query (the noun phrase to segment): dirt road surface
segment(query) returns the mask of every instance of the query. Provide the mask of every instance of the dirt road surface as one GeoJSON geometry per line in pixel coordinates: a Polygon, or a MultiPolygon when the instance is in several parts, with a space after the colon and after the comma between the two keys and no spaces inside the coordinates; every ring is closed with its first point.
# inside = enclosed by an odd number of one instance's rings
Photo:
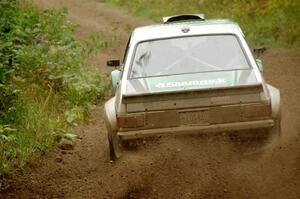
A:
{"type": "MultiPolygon", "coordinates": [[[[88,123],[78,127],[74,130],[82,139],[77,140],[74,150],[64,151],[56,148],[29,167],[25,173],[19,175],[11,183],[10,188],[0,194],[0,198],[67,198],[71,199],[92,198],[114,198],[118,199],[137,198],[271,198],[300,198],[300,140],[299,136],[300,124],[300,107],[299,103],[300,93],[300,54],[291,50],[281,49],[270,49],[262,58],[264,62],[266,81],[281,89],[283,112],[283,130],[280,141],[269,143],[264,151],[256,151],[256,145],[250,145],[246,148],[238,142],[230,140],[225,136],[181,136],[165,137],[140,143],[137,147],[127,149],[120,160],[110,163],[108,156],[108,146],[101,105],[91,112],[88,123]]],[[[111,47],[103,51],[94,58],[92,62],[102,70],[109,71],[104,67],[106,58],[121,58],[128,37],[133,27],[149,23],[149,21],[141,20],[131,16],[119,10],[93,0],[36,0],[39,6],[44,8],[63,7],[68,9],[68,19],[79,23],[80,27],[76,30],[76,34],[79,38],[84,39],[94,32],[101,32],[106,36],[112,35],[115,39],[111,47]]]]}

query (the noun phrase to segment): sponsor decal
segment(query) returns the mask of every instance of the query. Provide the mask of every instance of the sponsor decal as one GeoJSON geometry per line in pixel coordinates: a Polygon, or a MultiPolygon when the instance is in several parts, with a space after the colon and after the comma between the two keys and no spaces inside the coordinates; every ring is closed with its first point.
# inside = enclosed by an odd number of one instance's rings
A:
{"type": "Polygon", "coordinates": [[[156,84],[155,87],[158,88],[168,88],[185,87],[199,86],[216,85],[225,84],[228,82],[225,79],[221,78],[216,78],[218,79],[204,80],[196,80],[186,81],[178,82],[180,81],[173,82],[169,82],[163,83],[161,82],[156,84]]]}

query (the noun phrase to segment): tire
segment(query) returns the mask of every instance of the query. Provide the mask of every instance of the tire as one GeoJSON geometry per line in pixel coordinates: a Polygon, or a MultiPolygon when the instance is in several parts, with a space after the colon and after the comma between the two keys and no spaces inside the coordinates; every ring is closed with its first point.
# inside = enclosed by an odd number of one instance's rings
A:
{"type": "Polygon", "coordinates": [[[264,129],[260,129],[248,130],[240,132],[231,132],[227,135],[229,135],[229,142],[231,143],[232,147],[233,150],[241,154],[258,154],[266,150],[268,150],[271,145],[268,144],[276,142],[280,139],[281,135],[281,120],[279,117],[278,119],[274,119],[274,126],[270,128],[264,129]]]}
{"type": "Polygon", "coordinates": [[[270,138],[270,134],[269,129],[255,129],[251,130],[247,130],[238,132],[230,132],[229,135],[229,141],[233,151],[241,155],[246,155],[259,154],[264,151],[265,147],[268,142],[270,138]]]}
{"type": "Polygon", "coordinates": [[[276,138],[280,138],[281,136],[282,127],[281,126],[281,119],[275,119],[274,121],[274,125],[270,130],[270,134],[274,139],[276,138]]]}
{"type": "Polygon", "coordinates": [[[116,153],[112,142],[110,140],[109,143],[109,158],[110,160],[114,161],[118,158],[116,158],[116,153]]]}
{"type": "Polygon", "coordinates": [[[118,159],[120,156],[119,140],[117,136],[114,136],[114,138],[108,139],[109,145],[109,156],[110,160],[114,161],[118,159]]]}

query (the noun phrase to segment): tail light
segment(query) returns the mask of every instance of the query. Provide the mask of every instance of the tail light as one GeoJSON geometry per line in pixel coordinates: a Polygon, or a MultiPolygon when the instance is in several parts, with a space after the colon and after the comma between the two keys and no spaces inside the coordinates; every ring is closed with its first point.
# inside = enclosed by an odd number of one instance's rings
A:
{"type": "Polygon", "coordinates": [[[266,103],[267,104],[252,104],[244,105],[243,108],[243,116],[247,118],[257,118],[266,117],[271,115],[271,105],[266,103]]]}
{"type": "Polygon", "coordinates": [[[144,125],[144,115],[127,115],[125,116],[118,116],[117,119],[117,124],[119,128],[134,128],[143,127],[144,125]]]}

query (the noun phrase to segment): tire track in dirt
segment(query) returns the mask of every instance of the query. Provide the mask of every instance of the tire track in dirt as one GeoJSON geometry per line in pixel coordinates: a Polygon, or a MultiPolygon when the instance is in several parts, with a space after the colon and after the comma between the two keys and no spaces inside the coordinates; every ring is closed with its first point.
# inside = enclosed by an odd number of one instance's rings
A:
{"type": "MultiPolygon", "coordinates": [[[[271,49],[262,58],[264,62],[266,80],[281,90],[283,106],[283,135],[280,141],[273,143],[262,153],[255,153],[256,145],[250,145],[251,150],[245,151],[243,147],[221,135],[211,136],[178,136],[164,137],[147,141],[125,151],[121,159],[113,163],[109,163],[107,140],[104,124],[102,118],[102,107],[98,106],[90,115],[89,122],[76,128],[75,132],[83,138],[76,142],[75,150],[70,151],[63,151],[55,149],[35,163],[23,174],[17,177],[11,184],[11,188],[4,193],[0,193],[0,198],[44,198],[157,198],[300,198],[300,142],[299,138],[300,120],[299,116],[300,108],[298,101],[300,93],[300,67],[300,54],[290,50],[282,49],[271,49]],[[61,163],[55,160],[62,158],[61,163]]],[[[149,23],[135,18],[123,12],[92,0],[85,1],[75,0],[36,0],[39,6],[48,8],[53,7],[64,7],[68,9],[68,19],[78,22],[80,26],[76,32],[78,38],[86,39],[90,33],[100,31],[107,36],[112,34],[118,37],[111,47],[103,51],[93,59],[93,63],[103,70],[110,71],[103,68],[106,58],[121,57],[131,29],[136,26],[149,23]]]]}

